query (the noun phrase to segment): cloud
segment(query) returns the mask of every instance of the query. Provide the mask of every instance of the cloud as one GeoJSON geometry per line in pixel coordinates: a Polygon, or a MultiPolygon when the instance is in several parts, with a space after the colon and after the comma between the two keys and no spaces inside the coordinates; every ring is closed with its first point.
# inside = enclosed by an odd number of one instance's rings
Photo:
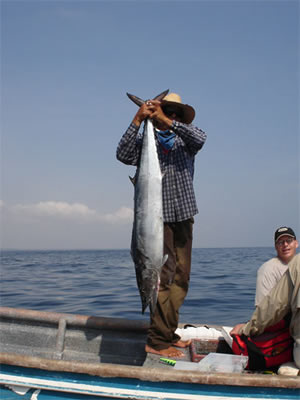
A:
{"type": "MultiPolygon", "coordinates": [[[[60,201],[43,201],[38,203],[28,204],[19,204],[8,207],[8,211],[17,217],[26,217],[59,219],[63,220],[65,219],[83,222],[104,222],[111,224],[121,223],[121,224],[130,222],[133,218],[133,209],[123,206],[114,212],[112,213],[101,213],[98,211],[90,208],[86,205],[81,203],[71,203],[60,201]]],[[[0,205],[4,204],[0,199],[0,205]]]]}
{"type": "Polygon", "coordinates": [[[47,201],[34,204],[24,205],[15,205],[12,210],[18,213],[43,217],[47,216],[57,217],[61,217],[74,218],[72,217],[89,218],[95,216],[96,211],[89,209],[86,205],[78,203],[68,204],[70,203],[64,202],[47,201]]]}
{"type": "Polygon", "coordinates": [[[103,218],[105,221],[114,223],[117,222],[122,222],[122,221],[126,222],[133,219],[133,211],[131,208],[125,207],[120,207],[115,213],[111,214],[107,214],[103,216],[103,218]]]}
{"type": "MultiPolygon", "coordinates": [[[[132,224],[133,220],[133,211],[128,207],[122,206],[113,212],[104,213],[90,207],[85,204],[76,202],[72,203],[61,201],[42,201],[40,202],[25,204],[10,204],[6,203],[1,209],[1,244],[2,248],[25,249],[66,249],[127,248],[131,237],[132,224]]],[[[0,206],[4,204],[0,199],[0,206]]]]}

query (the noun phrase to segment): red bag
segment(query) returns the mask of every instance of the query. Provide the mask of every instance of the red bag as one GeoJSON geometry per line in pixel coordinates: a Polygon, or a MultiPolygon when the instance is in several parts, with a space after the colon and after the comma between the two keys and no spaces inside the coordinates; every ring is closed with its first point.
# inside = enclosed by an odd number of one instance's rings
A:
{"type": "Polygon", "coordinates": [[[239,355],[244,355],[249,357],[247,367],[250,370],[264,370],[270,368],[277,367],[282,364],[293,360],[293,339],[290,334],[289,329],[284,320],[282,320],[277,324],[266,329],[263,334],[255,336],[235,335],[233,336],[232,349],[233,353],[239,355]]]}

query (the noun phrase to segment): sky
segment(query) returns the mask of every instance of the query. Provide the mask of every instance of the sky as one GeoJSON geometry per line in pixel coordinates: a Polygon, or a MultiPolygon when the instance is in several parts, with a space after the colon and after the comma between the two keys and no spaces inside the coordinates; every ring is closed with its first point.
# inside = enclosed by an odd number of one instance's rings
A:
{"type": "Polygon", "coordinates": [[[138,109],[126,96],[126,91],[145,99],[152,98],[166,89],[181,95],[183,102],[192,105],[197,112],[193,123],[207,133],[207,141],[196,157],[194,181],[199,210],[194,227],[194,247],[236,247],[273,246],[274,231],[281,225],[291,226],[300,237],[299,144],[299,1],[288,0],[236,1],[103,1],[47,0],[33,1],[1,0],[1,19],[1,248],[9,249],[128,249],[130,245],[133,216],[133,187],[128,178],[136,169],[121,163],[116,159],[116,147],[138,109]]]}

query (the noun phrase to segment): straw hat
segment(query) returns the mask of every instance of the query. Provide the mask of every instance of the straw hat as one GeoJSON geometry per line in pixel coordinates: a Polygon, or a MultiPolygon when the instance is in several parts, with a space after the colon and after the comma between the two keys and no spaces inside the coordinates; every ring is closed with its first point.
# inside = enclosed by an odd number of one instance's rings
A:
{"type": "Polygon", "coordinates": [[[183,123],[190,124],[193,120],[195,116],[195,112],[194,108],[187,104],[183,104],[180,95],[179,95],[175,93],[170,93],[164,97],[161,102],[162,106],[162,109],[167,106],[174,106],[175,109],[179,109],[184,114],[181,118],[183,123]]]}

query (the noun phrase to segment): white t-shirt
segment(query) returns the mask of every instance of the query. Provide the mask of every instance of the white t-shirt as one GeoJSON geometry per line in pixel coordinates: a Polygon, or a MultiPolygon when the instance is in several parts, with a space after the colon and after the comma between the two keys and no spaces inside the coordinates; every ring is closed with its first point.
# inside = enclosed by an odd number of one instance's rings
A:
{"type": "Polygon", "coordinates": [[[258,269],[257,274],[256,287],[255,306],[257,306],[260,302],[278,282],[287,269],[288,265],[283,263],[278,257],[274,257],[266,262],[258,269]]]}

